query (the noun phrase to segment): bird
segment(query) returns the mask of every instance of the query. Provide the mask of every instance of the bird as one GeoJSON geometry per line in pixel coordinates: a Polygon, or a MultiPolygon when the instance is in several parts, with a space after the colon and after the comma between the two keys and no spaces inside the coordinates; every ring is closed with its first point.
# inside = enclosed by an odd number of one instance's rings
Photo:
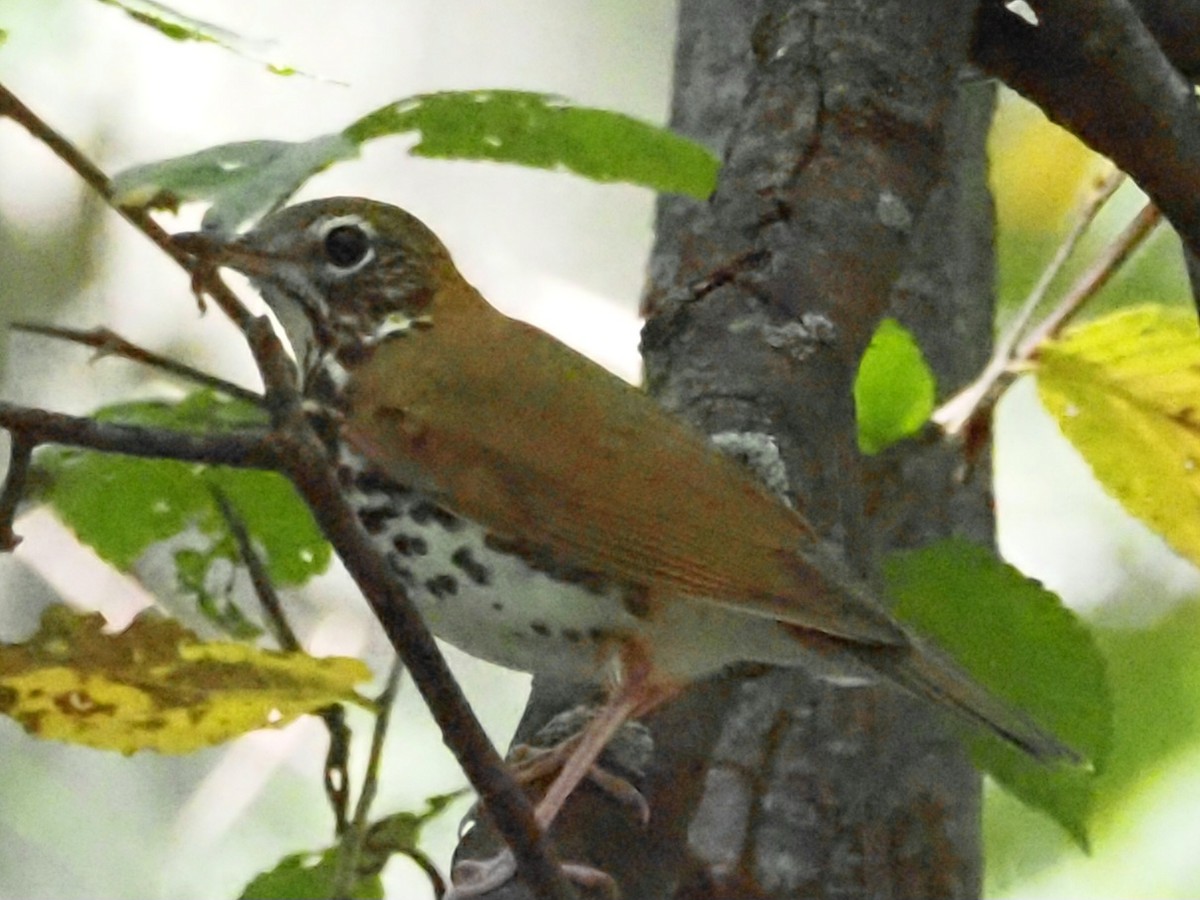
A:
{"type": "Polygon", "coordinates": [[[880,678],[976,725],[1045,763],[1079,763],[1080,755],[1023,712],[989,692],[942,652],[890,613],[875,591],[799,513],[765,488],[746,468],[646,394],[534,326],[498,312],[460,273],[444,243],[419,219],[394,205],[358,197],[331,197],[283,207],[243,234],[191,233],[179,244],[207,263],[243,272],[277,317],[295,355],[308,400],[335,412],[331,449],[346,499],[435,635],[474,656],[540,677],[605,686],[608,695],[537,807],[538,823],[547,825],[623,723],[667,701],[689,684],[739,661],[801,667],[821,675],[880,678]]]}

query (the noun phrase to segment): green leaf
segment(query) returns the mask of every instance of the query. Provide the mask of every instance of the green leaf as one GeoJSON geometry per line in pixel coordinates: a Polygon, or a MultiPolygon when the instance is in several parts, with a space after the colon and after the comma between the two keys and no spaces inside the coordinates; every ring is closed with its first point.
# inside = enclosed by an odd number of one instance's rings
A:
{"type": "Polygon", "coordinates": [[[895,320],[889,318],[882,321],[861,361],[854,388],[858,425],[858,446],[863,453],[872,455],[919,431],[932,413],[936,392],[935,378],[913,336],[895,320]]]}
{"type": "MultiPolygon", "coordinates": [[[[391,815],[371,825],[361,846],[355,880],[349,896],[356,899],[373,900],[383,896],[380,874],[392,855],[397,853],[424,860],[419,841],[423,827],[442,812],[462,791],[428,798],[425,809],[419,812],[402,812],[391,815]]],[[[331,897],[340,849],[336,846],[317,853],[301,853],[287,856],[272,870],[255,877],[242,894],[240,900],[288,900],[299,897],[321,900],[331,897]]]]}
{"type": "MultiPolygon", "coordinates": [[[[1107,664],[1114,705],[1114,736],[1109,761],[1097,780],[1094,822],[1097,842],[1116,847],[1111,841],[1133,829],[1150,827],[1131,818],[1131,809],[1145,814],[1145,791],[1159,789],[1165,768],[1189,759],[1200,746],[1200,624],[1200,604],[1190,599],[1147,627],[1096,626],[1095,635],[1107,664]]],[[[998,871],[988,875],[994,889],[985,891],[985,896],[1019,895],[1012,882],[1015,877],[1032,878],[1055,864],[1066,850],[1062,836],[1032,820],[1007,797],[995,797],[985,806],[985,833],[990,859],[996,859],[998,871]],[[1022,872],[1012,873],[1004,860],[1022,860],[1022,872]]],[[[1136,622],[1144,619],[1144,601],[1161,587],[1135,583],[1124,597],[1136,622]]],[[[1152,854],[1157,846],[1151,840],[1143,849],[1152,854]]]]}
{"type": "Polygon", "coordinates": [[[218,27],[186,16],[152,0],[99,0],[104,4],[119,8],[134,20],[155,30],[172,40],[223,44],[226,39],[238,40],[237,36],[218,27]]]}
{"type": "Polygon", "coordinates": [[[720,161],[703,146],[670,131],[616,112],[577,106],[552,95],[506,90],[427,93],[391,103],[355,121],[341,132],[299,142],[260,140],[221,145],[181,157],[133,167],[113,177],[113,192],[119,205],[174,209],[184,201],[211,200],[203,227],[225,234],[283,204],[306,180],[336,162],[356,157],[362,143],[382,136],[417,133],[420,137],[409,152],[419,156],[449,159],[490,160],[546,169],[565,169],[599,182],[624,182],[705,199],[714,190],[720,161]]]}
{"type": "Polygon", "coordinates": [[[244,222],[260,217],[279,206],[307,180],[337,161],[354,158],[358,155],[358,146],[339,133],[301,142],[269,141],[249,141],[221,145],[180,157],[130,168],[116,175],[112,182],[114,201],[120,205],[174,210],[184,201],[211,200],[211,207],[204,217],[203,227],[221,232],[231,232],[244,222]]]}
{"type": "MultiPolygon", "coordinates": [[[[296,853],[283,858],[274,869],[259,875],[250,882],[240,896],[240,900],[294,900],[299,897],[308,900],[332,900],[332,887],[337,870],[339,855],[337,847],[318,853],[296,853]]],[[[384,893],[380,877],[376,875],[357,879],[346,897],[350,900],[382,900],[384,893]]]]}
{"type": "MultiPolygon", "coordinates": [[[[118,569],[128,571],[147,549],[192,527],[210,540],[206,549],[182,549],[176,554],[180,590],[193,596],[211,620],[235,636],[247,636],[249,625],[229,599],[219,600],[206,588],[210,571],[219,561],[239,562],[237,550],[213,496],[214,488],[220,490],[240,516],[263,558],[275,584],[296,585],[327,569],[332,553],[307,508],[286,478],[274,473],[98,453],[83,450],[51,448],[38,453],[37,462],[46,475],[39,493],[81,540],[118,569]]],[[[202,390],[176,403],[150,401],[110,406],[95,415],[100,420],[189,431],[217,431],[263,424],[264,414],[256,407],[202,390]]]]}
{"type": "Polygon", "coordinates": [[[122,633],[108,634],[101,614],[79,614],[64,606],[53,606],[44,613],[39,631],[27,642],[0,646],[0,709],[32,735],[130,754],[145,749],[174,754],[191,752],[264,727],[279,727],[302,715],[342,701],[364,703],[352,688],[372,675],[360,660],[335,657],[318,659],[301,652],[283,653],[235,643],[204,642],[174,621],[144,612],[122,633]]]}
{"type": "Polygon", "coordinates": [[[1086,460],[1100,483],[1131,513],[1164,537],[1173,548],[1194,563],[1200,565],[1200,335],[1194,311],[1149,305],[1124,310],[1070,330],[1062,339],[1046,343],[1039,350],[1036,373],[1040,397],[1066,436],[1086,460]]]}
{"type": "MultiPolygon", "coordinates": [[[[100,0],[100,2],[120,9],[136,22],[148,26],[171,40],[182,42],[210,43],[248,59],[264,62],[262,55],[267,48],[266,42],[254,41],[211,23],[188,16],[155,0],[100,0]]],[[[276,74],[290,74],[295,71],[276,63],[269,63],[267,69],[276,74]]]]}
{"type": "Polygon", "coordinates": [[[1110,752],[1112,707],[1103,661],[1088,630],[1061,603],[1060,598],[998,559],[992,551],[954,538],[919,550],[894,554],[886,560],[885,575],[889,591],[897,599],[896,613],[932,638],[982,684],[1029,715],[1092,762],[1094,770],[1039,764],[990,734],[971,734],[975,763],[1025,803],[1049,814],[1083,847],[1088,846],[1087,825],[1093,808],[1096,773],[1103,770],[1110,752]]]}
{"type": "Polygon", "coordinates": [[[352,124],[343,133],[357,144],[385,135],[418,132],[421,136],[410,152],[424,157],[512,162],[531,167],[549,169],[563,168],[599,182],[629,182],[662,191],[706,199],[714,190],[720,161],[706,148],[675,133],[619,113],[572,105],[565,99],[551,95],[509,90],[484,90],[425,94],[388,104],[352,124]]]}

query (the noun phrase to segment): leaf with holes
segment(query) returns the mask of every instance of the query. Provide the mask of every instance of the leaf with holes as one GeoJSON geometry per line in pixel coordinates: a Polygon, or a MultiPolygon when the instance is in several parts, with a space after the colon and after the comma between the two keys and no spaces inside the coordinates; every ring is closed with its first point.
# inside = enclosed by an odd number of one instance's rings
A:
{"type": "Polygon", "coordinates": [[[1132,514],[1163,536],[1174,549],[1200,565],[1200,335],[1194,311],[1149,305],[1121,311],[1070,330],[1061,339],[1045,343],[1039,350],[1035,368],[1039,395],[1063,432],[1088,463],[1099,482],[1132,514]]]}
{"type": "MultiPolygon", "coordinates": [[[[80,539],[116,568],[128,572],[151,546],[194,530],[205,544],[181,549],[176,554],[178,587],[193,597],[210,620],[234,636],[245,637],[253,630],[227,598],[215,596],[207,586],[213,567],[241,562],[227,524],[212,494],[219,489],[244,523],[275,584],[296,585],[327,569],[333,553],[290,481],[275,473],[115,455],[75,449],[47,448],[35,457],[40,472],[38,497],[47,502],[80,539]]],[[[96,413],[99,420],[186,431],[216,432],[265,424],[264,413],[254,406],[201,390],[177,402],[147,401],[114,405],[96,413]]]]}
{"type": "Polygon", "coordinates": [[[669,130],[617,112],[580,106],[553,95],[509,90],[432,92],[392,102],[353,122],[342,131],[299,142],[257,140],[216,146],[182,157],[142,165],[117,173],[112,182],[117,203],[174,210],[182,202],[207,199],[211,204],[204,218],[204,228],[226,234],[282,205],[307,179],[337,162],[356,157],[362,144],[384,136],[417,134],[419,138],[409,151],[416,156],[445,159],[486,160],[543,169],[566,170],[599,182],[623,182],[704,199],[715,189],[719,160],[703,146],[669,130]]]}
{"type": "Polygon", "coordinates": [[[102,615],[80,614],[60,605],[46,610],[39,631],[26,642],[0,646],[0,710],[35,736],[127,753],[148,749],[164,753],[186,753],[265,727],[280,727],[299,716],[342,701],[369,706],[352,688],[372,675],[360,660],[336,657],[317,659],[306,654],[269,651],[241,644],[202,641],[174,621],[143,613],[121,634],[106,634],[102,615]]]}
{"type": "Polygon", "coordinates": [[[420,95],[386,105],[349,126],[344,133],[357,144],[386,135],[417,132],[421,137],[411,150],[414,155],[436,158],[486,160],[515,163],[536,168],[565,169],[599,182],[628,182],[661,191],[707,198],[715,188],[719,162],[708,149],[673,132],[616,112],[579,106],[552,95],[510,90],[449,91],[420,95]]]}

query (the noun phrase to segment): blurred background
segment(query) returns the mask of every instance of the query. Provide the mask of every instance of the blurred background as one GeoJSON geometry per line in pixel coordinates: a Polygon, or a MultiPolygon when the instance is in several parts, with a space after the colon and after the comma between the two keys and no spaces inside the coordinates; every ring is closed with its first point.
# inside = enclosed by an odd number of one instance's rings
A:
{"type": "MultiPolygon", "coordinates": [[[[402,2],[286,0],[178,2],[175,7],[243,35],[252,60],[209,45],[174,43],[96,0],[0,0],[0,81],[109,171],[226,142],[259,138],[304,139],[335,130],[384,103],[424,91],[497,87],[540,90],[662,123],[668,108],[676,10],[671,2],[406,0],[402,2]],[[267,73],[264,59],[310,73],[281,78],[267,73]]],[[[997,426],[996,492],[1003,554],[1095,620],[1113,669],[1119,719],[1116,758],[1104,780],[1092,858],[1082,855],[1053,824],[994,792],[987,807],[990,897],[1182,897],[1200,894],[1200,868],[1191,816],[1200,805],[1200,653],[1195,652],[1200,576],[1103,493],[1039,405],[1031,384],[1018,383],[999,406],[997,426]]],[[[315,719],[178,759],[141,753],[130,758],[30,739],[11,721],[0,718],[0,898],[230,898],[285,854],[327,846],[333,832],[320,781],[327,737],[315,719]]],[[[439,233],[468,277],[497,305],[553,332],[632,381],[639,373],[637,303],[652,236],[653,197],[648,191],[515,167],[413,160],[396,139],[371,143],[361,159],[319,176],[300,195],[363,194],[406,206],[439,233]]],[[[0,120],[0,301],[3,318],[111,328],[136,343],[252,385],[253,367],[237,335],[215,312],[200,317],[182,272],[90,196],[60,162],[13,124],[0,120]]],[[[1022,101],[1004,95],[991,142],[999,222],[999,289],[1005,310],[1014,307],[1052,253],[1101,162],[1022,101]]],[[[26,539],[14,557],[0,559],[0,640],[17,640],[31,633],[43,606],[61,595],[120,624],[151,600],[148,590],[165,583],[162,566],[147,558],[137,581],[110,573],[47,514],[34,512],[20,524],[26,539]]],[[[179,387],[120,360],[92,361],[85,350],[25,335],[3,336],[3,398],[81,414],[119,398],[178,395],[179,387]]],[[[464,784],[414,692],[405,689],[392,728],[376,813],[422,808],[424,798],[464,784]]],[[[345,576],[333,571],[293,600],[299,629],[313,652],[363,655],[383,674],[390,652],[345,576]]],[[[1164,231],[1105,292],[1096,309],[1132,302],[1188,303],[1176,241],[1164,231]]],[[[525,679],[452,653],[452,663],[496,742],[505,746],[523,703],[525,679]]],[[[390,897],[426,897],[425,876],[399,858],[386,871],[390,897]]],[[[1084,255],[1120,228],[1140,200],[1126,188],[1084,246],[1084,255]]],[[[429,852],[445,866],[465,800],[427,830],[429,852]]],[[[196,227],[199,209],[161,219],[172,231],[196,227]]]]}

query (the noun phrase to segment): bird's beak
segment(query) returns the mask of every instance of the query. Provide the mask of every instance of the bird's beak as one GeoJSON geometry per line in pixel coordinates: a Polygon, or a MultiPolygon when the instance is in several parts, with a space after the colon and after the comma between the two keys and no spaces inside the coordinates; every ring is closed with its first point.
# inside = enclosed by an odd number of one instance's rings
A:
{"type": "Polygon", "coordinates": [[[243,239],[236,236],[225,236],[210,232],[199,231],[176,234],[172,239],[174,243],[188,254],[209,265],[228,267],[251,277],[266,275],[271,268],[271,258],[260,250],[246,243],[243,239]]]}

